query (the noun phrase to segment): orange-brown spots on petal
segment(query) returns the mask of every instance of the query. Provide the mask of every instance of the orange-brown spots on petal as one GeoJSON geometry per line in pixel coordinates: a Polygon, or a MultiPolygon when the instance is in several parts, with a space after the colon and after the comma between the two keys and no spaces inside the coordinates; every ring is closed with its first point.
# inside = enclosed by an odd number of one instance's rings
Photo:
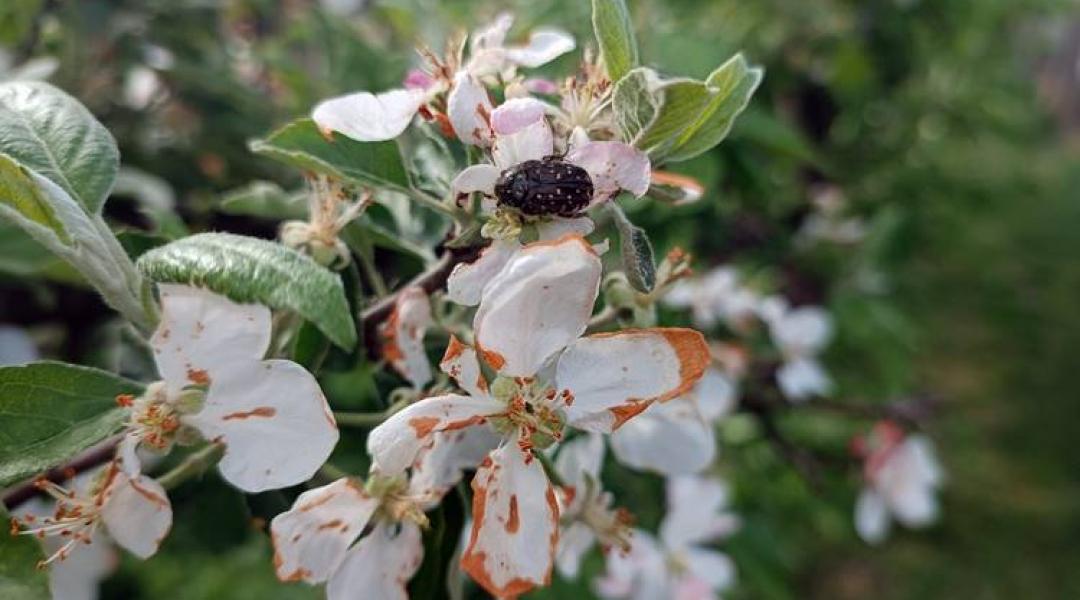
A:
{"type": "Polygon", "coordinates": [[[694,197],[698,197],[704,193],[704,186],[695,178],[684,175],[666,171],[654,170],[651,174],[651,179],[652,183],[681,188],[689,195],[694,197]]]}
{"type": "Polygon", "coordinates": [[[480,355],[487,364],[497,371],[501,369],[506,363],[506,359],[500,354],[494,351],[488,350],[483,348],[479,348],[480,355]]]}
{"type": "Polygon", "coordinates": [[[186,373],[187,378],[192,384],[205,386],[210,384],[211,380],[206,370],[189,367],[186,373]]]}
{"type": "Polygon", "coordinates": [[[307,569],[300,567],[288,575],[282,576],[279,572],[279,580],[286,582],[295,582],[303,580],[310,577],[313,574],[307,569]]]}
{"type": "Polygon", "coordinates": [[[233,420],[241,420],[254,417],[269,418],[276,415],[276,409],[272,407],[264,406],[262,407],[258,407],[249,411],[241,411],[227,414],[222,417],[222,420],[226,421],[233,420]]]}
{"type": "Polygon", "coordinates": [[[328,522],[319,525],[317,529],[320,531],[336,528],[344,524],[341,519],[335,519],[328,522]]]}
{"type": "Polygon", "coordinates": [[[115,399],[118,406],[123,407],[130,407],[134,404],[135,396],[131,394],[121,394],[117,395],[115,399]]]}
{"type": "Polygon", "coordinates": [[[510,499],[508,516],[505,525],[505,529],[507,533],[514,534],[519,530],[520,526],[518,500],[516,495],[511,495],[510,499]]]}
{"type": "Polygon", "coordinates": [[[531,243],[524,247],[524,251],[529,251],[540,248],[558,246],[571,241],[576,241],[589,253],[595,256],[597,255],[596,251],[593,247],[582,235],[575,233],[569,233],[552,240],[544,240],[531,243]]]}
{"type": "Polygon", "coordinates": [[[709,364],[711,358],[708,346],[703,335],[699,332],[691,329],[681,328],[662,328],[651,330],[661,334],[674,350],[679,362],[679,385],[674,389],[664,394],[658,400],[662,402],[685,394],[700,380],[709,364]]]}
{"type": "Polygon", "coordinates": [[[166,508],[170,505],[167,500],[159,495],[154,491],[142,487],[134,480],[130,480],[131,487],[138,493],[152,503],[161,508],[166,508]]]}
{"type": "Polygon", "coordinates": [[[614,421],[612,427],[613,431],[622,426],[625,422],[644,411],[651,403],[651,401],[632,400],[626,404],[611,408],[609,411],[614,417],[614,421]]]}
{"type": "Polygon", "coordinates": [[[419,438],[425,438],[431,434],[439,424],[441,420],[435,417],[415,417],[408,421],[409,426],[413,429],[418,439],[419,438]]]}
{"type": "Polygon", "coordinates": [[[468,347],[464,344],[455,336],[451,335],[447,348],[441,361],[441,363],[445,364],[461,356],[468,347]]]}

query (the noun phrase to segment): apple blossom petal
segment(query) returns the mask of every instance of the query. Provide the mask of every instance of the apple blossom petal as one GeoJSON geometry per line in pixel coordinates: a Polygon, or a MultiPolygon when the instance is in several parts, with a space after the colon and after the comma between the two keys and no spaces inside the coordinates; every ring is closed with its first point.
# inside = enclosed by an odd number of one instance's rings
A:
{"type": "Polygon", "coordinates": [[[552,28],[540,28],[533,31],[526,45],[506,48],[506,57],[511,61],[521,66],[532,68],[538,67],[548,63],[562,55],[573,50],[576,46],[573,36],[563,30],[552,28]]]}
{"type": "Polygon", "coordinates": [[[396,370],[418,390],[423,388],[432,378],[432,370],[422,341],[427,329],[434,324],[429,298],[422,288],[414,286],[404,289],[398,294],[390,317],[382,324],[380,331],[383,337],[382,354],[396,370]]]}
{"type": "Polygon", "coordinates": [[[488,384],[482,373],[475,349],[460,342],[456,336],[451,335],[447,349],[440,363],[440,369],[456,381],[459,387],[473,397],[480,397],[486,394],[488,390],[488,384]]]}
{"type": "Polygon", "coordinates": [[[421,450],[434,433],[458,430],[470,426],[484,424],[489,416],[504,414],[507,409],[506,405],[488,397],[475,397],[447,394],[422,399],[394,414],[372,431],[367,438],[367,448],[373,462],[373,467],[385,474],[392,475],[403,472],[413,464],[421,450]]]}
{"type": "Polygon", "coordinates": [[[703,418],[710,424],[731,413],[737,404],[737,388],[730,378],[718,369],[709,367],[691,393],[703,418]]]}
{"type": "Polygon", "coordinates": [[[454,267],[447,281],[447,298],[456,303],[467,306],[479,305],[484,290],[503,269],[509,261],[521,248],[520,243],[515,239],[496,239],[489,247],[484,249],[473,263],[460,263],[454,267]]]}
{"type": "Polygon", "coordinates": [[[945,477],[944,470],[938,460],[932,443],[929,438],[921,434],[912,434],[905,440],[904,444],[907,448],[915,468],[920,474],[923,480],[930,486],[938,486],[944,483],[945,477]]]}
{"type": "Polygon", "coordinates": [[[598,434],[589,433],[576,437],[562,444],[554,462],[555,470],[569,487],[582,488],[586,485],[586,477],[591,478],[594,482],[598,480],[603,462],[604,452],[604,439],[598,434]]]}
{"type": "Polygon", "coordinates": [[[720,481],[713,478],[694,476],[679,476],[668,479],[666,484],[667,512],[660,526],[660,536],[665,546],[669,549],[687,548],[691,545],[710,541],[732,534],[738,527],[738,519],[725,511],[728,500],[728,488],[720,481]]]}
{"type": "Polygon", "coordinates": [[[882,496],[871,489],[863,489],[857,500],[855,511],[855,527],[860,537],[869,544],[879,544],[886,538],[890,526],[888,508],[882,496]]]}
{"type": "Polygon", "coordinates": [[[473,34],[470,43],[470,51],[475,52],[480,49],[501,47],[504,43],[507,35],[513,24],[514,18],[512,14],[508,12],[500,12],[492,23],[477,30],[473,34]]]}
{"type": "Polygon", "coordinates": [[[112,479],[105,491],[101,512],[101,518],[110,537],[119,545],[141,559],[147,559],[155,553],[172,526],[172,510],[164,488],[153,479],[140,476],[131,477],[118,469],[109,475],[112,479]]]}
{"type": "Polygon", "coordinates": [[[493,111],[491,117],[492,127],[496,135],[510,135],[516,133],[529,126],[543,121],[546,110],[546,105],[538,100],[526,97],[507,100],[493,111]]]}
{"type": "Polygon", "coordinates": [[[497,597],[514,597],[549,582],[557,543],[559,513],[554,492],[539,460],[510,441],[490,454],[473,479],[473,525],[468,545],[462,556],[461,566],[484,590],[497,597]]]}
{"type": "Polygon", "coordinates": [[[727,589],[734,585],[736,577],[735,565],[731,558],[725,554],[720,552],[698,548],[690,548],[684,551],[684,557],[689,573],[695,578],[706,584],[711,590],[722,591],[727,589]]]}
{"type": "Polygon", "coordinates": [[[934,489],[921,481],[906,481],[882,491],[892,513],[900,523],[908,527],[915,528],[923,527],[932,523],[937,519],[939,508],[934,489]]]}
{"type": "Polygon", "coordinates": [[[468,167],[456,176],[451,185],[452,193],[455,199],[475,192],[479,192],[488,196],[493,196],[495,186],[500,174],[499,169],[489,164],[476,164],[468,167]]]}
{"type": "Polygon", "coordinates": [[[803,401],[814,396],[824,396],[830,393],[833,385],[831,379],[817,360],[810,358],[799,358],[788,361],[777,370],[776,376],[779,386],[785,397],[794,402],[803,401]]]}
{"type": "Polygon", "coordinates": [[[559,88],[557,84],[549,79],[539,78],[528,78],[523,83],[526,90],[531,93],[546,95],[555,95],[559,93],[559,88]]]}
{"type": "Polygon", "coordinates": [[[708,348],[702,335],[694,330],[675,328],[654,328],[593,335],[577,340],[559,357],[555,379],[558,387],[570,391],[575,399],[565,410],[568,423],[582,429],[604,433],[612,432],[629,419],[648,407],[651,402],[669,400],[688,392],[702,376],[710,359],[708,348]]]}
{"type": "Polygon", "coordinates": [[[584,332],[598,293],[602,266],[591,245],[579,236],[568,236],[557,240],[530,244],[514,255],[499,274],[487,285],[474,320],[477,347],[482,358],[502,374],[510,376],[534,376],[549,357],[564,348],[584,332]]]}
{"type": "Polygon", "coordinates": [[[202,411],[182,418],[184,422],[198,429],[207,440],[220,440],[225,446],[225,452],[218,466],[225,479],[242,490],[252,493],[296,485],[311,478],[329,456],[338,440],[339,434],[328,405],[315,378],[299,364],[285,360],[270,360],[239,365],[219,374],[209,389],[202,411]]]}
{"type": "Polygon", "coordinates": [[[690,397],[680,397],[665,403],[654,403],[640,415],[630,420],[611,434],[610,440],[613,453],[619,462],[636,470],[649,471],[667,476],[693,474],[702,471],[712,463],[716,452],[716,442],[711,423],[705,420],[690,397]]]}
{"type": "Polygon", "coordinates": [[[371,532],[362,538],[347,552],[345,560],[327,583],[326,596],[328,600],[353,600],[360,596],[367,600],[408,600],[406,585],[420,566],[423,558],[423,548],[420,529],[416,524],[409,522],[398,524],[379,521],[371,532]]]}
{"type": "Polygon", "coordinates": [[[647,154],[627,144],[609,141],[592,141],[575,147],[566,155],[566,160],[583,168],[588,172],[593,182],[595,198],[594,202],[604,201],[614,196],[621,190],[627,191],[637,197],[643,196],[648,190],[651,177],[651,168],[649,159],[647,154]]]}
{"type": "Polygon", "coordinates": [[[665,557],[654,537],[644,530],[634,529],[631,536],[631,546],[629,552],[605,552],[605,573],[595,581],[595,589],[598,595],[604,598],[633,598],[637,600],[657,600],[669,597],[665,557]]]}
{"type": "Polygon", "coordinates": [[[772,319],[771,328],[771,334],[776,343],[787,356],[806,356],[818,353],[828,342],[832,335],[833,328],[831,316],[823,308],[812,306],[798,308],[787,312],[780,317],[772,319]]]}
{"type": "Polygon", "coordinates": [[[580,571],[580,567],[583,557],[596,544],[596,536],[588,526],[579,521],[575,521],[561,531],[558,542],[555,560],[556,569],[566,579],[576,579],[580,571]]]}
{"type": "Polygon", "coordinates": [[[540,222],[536,226],[539,240],[544,241],[555,240],[568,235],[577,235],[583,237],[589,235],[595,229],[595,224],[590,218],[582,216],[573,218],[554,217],[547,221],[540,222]]]}
{"type": "Polygon", "coordinates": [[[319,103],[312,111],[312,118],[325,136],[330,137],[334,131],[357,141],[368,142],[391,140],[402,134],[425,101],[424,91],[415,89],[396,89],[374,94],[365,91],[332,98],[319,103]]]}
{"type": "MultiPolygon", "coordinates": [[[[49,565],[49,587],[52,597],[59,600],[97,600],[100,582],[115,570],[119,562],[119,557],[107,535],[101,530],[97,530],[92,536],[89,544],[81,544],[62,560],[55,561],[49,565]]],[[[65,541],[47,537],[43,542],[48,553],[56,552],[65,541]]]]}
{"type": "Polygon", "coordinates": [[[436,80],[428,73],[422,70],[414,68],[408,71],[402,83],[404,88],[412,90],[426,90],[432,87],[436,84],[436,80]]]}
{"type": "Polygon", "coordinates": [[[274,566],[278,578],[283,581],[304,581],[310,583],[320,583],[330,578],[346,558],[348,548],[364,530],[379,504],[378,500],[370,496],[355,482],[347,477],[324,486],[306,491],[297,498],[291,509],[276,516],[271,522],[270,531],[274,549],[274,566]]]}
{"type": "Polygon", "coordinates": [[[540,160],[554,153],[554,142],[552,130],[546,121],[541,119],[509,134],[495,136],[492,156],[496,166],[504,170],[530,160],[540,160]]]}
{"type": "Polygon", "coordinates": [[[493,108],[486,89],[472,76],[465,70],[455,76],[454,84],[448,99],[447,115],[458,138],[465,144],[487,147],[493,142],[490,121],[493,108]]]}
{"type": "Polygon", "coordinates": [[[448,431],[432,434],[428,443],[422,448],[416,461],[414,462],[409,480],[409,494],[426,499],[425,506],[433,508],[445,494],[462,479],[465,470],[474,470],[491,451],[498,447],[504,437],[489,427],[467,427],[463,429],[448,431]]]}
{"type": "Polygon", "coordinates": [[[271,330],[271,316],[268,307],[255,304],[238,304],[223,296],[198,288],[172,284],[158,284],[161,303],[161,319],[151,341],[159,372],[172,393],[190,384],[206,385],[211,383],[215,372],[230,369],[233,364],[262,359],[269,345],[271,330]]]}

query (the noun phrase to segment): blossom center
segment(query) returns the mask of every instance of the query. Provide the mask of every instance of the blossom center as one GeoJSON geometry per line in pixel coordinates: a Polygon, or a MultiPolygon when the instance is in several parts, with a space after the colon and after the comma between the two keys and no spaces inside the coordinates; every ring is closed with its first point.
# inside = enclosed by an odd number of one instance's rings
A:
{"type": "Polygon", "coordinates": [[[565,420],[561,408],[572,403],[572,396],[568,390],[558,392],[555,388],[542,384],[531,378],[511,378],[500,377],[492,384],[492,395],[508,404],[506,413],[488,420],[495,429],[504,434],[517,433],[523,449],[537,448],[544,449],[562,439],[565,420]]]}
{"type": "Polygon", "coordinates": [[[191,386],[174,395],[169,394],[164,382],[156,382],[147,387],[146,392],[138,398],[119,397],[117,402],[132,409],[129,418],[129,427],[143,445],[157,451],[167,451],[176,440],[182,425],[182,416],[199,411],[205,398],[205,389],[201,386],[191,386]]]}

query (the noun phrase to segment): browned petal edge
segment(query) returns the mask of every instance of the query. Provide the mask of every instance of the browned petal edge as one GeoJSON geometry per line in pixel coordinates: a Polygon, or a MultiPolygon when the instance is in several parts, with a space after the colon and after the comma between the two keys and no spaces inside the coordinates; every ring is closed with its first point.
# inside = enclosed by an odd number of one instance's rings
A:
{"type": "Polygon", "coordinates": [[[596,251],[593,247],[582,235],[575,233],[567,233],[560,237],[552,240],[544,240],[533,242],[524,246],[522,251],[531,251],[547,247],[553,247],[574,241],[578,242],[588,253],[594,256],[598,256],[596,251]]]}

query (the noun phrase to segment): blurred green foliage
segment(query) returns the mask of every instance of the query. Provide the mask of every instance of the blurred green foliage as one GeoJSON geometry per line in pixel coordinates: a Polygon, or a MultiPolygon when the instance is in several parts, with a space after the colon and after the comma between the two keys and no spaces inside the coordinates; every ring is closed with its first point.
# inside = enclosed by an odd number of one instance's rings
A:
{"type": "MultiPolygon", "coordinates": [[[[835,468],[817,490],[806,484],[761,437],[753,420],[737,418],[725,424],[721,472],[733,483],[745,528],[723,547],[737,560],[742,598],[1080,598],[1080,455],[1074,448],[1080,425],[1073,374],[1080,351],[1080,259],[1079,162],[1036,93],[1039,60],[1060,41],[1054,22],[1069,17],[1066,1],[789,0],[642,0],[630,2],[644,63],[674,74],[701,77],[739,49],[767,70],[765,82],[730,138],[716,150],[680,166],[709,190],[702,202],[678,207],[645,202],[627,206],[634,221],[648,230],[660,254],[677,245],[693,250],[699,267],[735,261],[760,285],[779,288],[797,301],[825,303],[838,317],[839,335],[826,357],[844,398],[875,403],[917,390],[942,398],[930,429],[950,474],[941,524],[925,532],[898,531],[883,548],[867,548],[853,534],[850,516],[858,481],[853,472],[835,468]],[[825,184],[843,194],[850,212],[867,220],[869,238],[856,248],[820,245],[808,250],[792,243],[812,193],[825,184]]],[[[415,59],[410,48],[419,39],[438,49],[452,27],[471,28],[510,6],[522,30],[541,23],[561,26],[590,41],[589,3],[553,0],[506,3],[420,0],[374,2],[351,17],[331,14],[310,1],[86,0],[67,2],[13,0],[0,9],[0,40],[16,60],[51,54],[60,60],[53,80],[86,103],[119,140],[125,165],[166,181],[191,228],[272,234],[274,222],[219,208],[221,195],[260,179],[295,188],[300,176],[248,152],[247,144],[334,93],[395,86],[415,59]],[[148,96],[138,86],[148,78],[159,83],[148,96]]],[[[158,556],[144,564],[127,560],[105,589],[106,598],[312,598],[320,592],[274,581],[262,524],[292,498],[280,491],[247,498],[208,475],[204,486],[185,486],[174,496],[178,525],[158,556]]],[[[106,309],[70,286],[79,279],[6,227],[0,233],[5,318],[28,323],[64,358],[99,364],[108,360],[94,341],[108,336],[106,309]],[[38,272],[54,283],[26,281],[38,272]]],[[[844,463],[846,439],[869,424],[794,410],[780,423],[792,438],[844,463]]],[[[659,481],[610,467],[605,477],[647,528],[659,522],[663,500],[659,481]]],[[[326,392],[341,407],[379,409],[380,375],[355,371],[330,375],[326,392]]],[[[138,191],[123,191],[107,208],[113,220],[171,237],[179,233],[155,221],[138,191]]],[[[534,597],[581,597],[584,587],[558,582],[534,597]]],[[[575,59],[564,57],[544,71],[565,73],[575,59]]],[[[342,441],[342,454],[364,442],[356,435],[342,441]]],[[[599,556],[591,557],[586,573],[603,568],[599,556]]]]}

